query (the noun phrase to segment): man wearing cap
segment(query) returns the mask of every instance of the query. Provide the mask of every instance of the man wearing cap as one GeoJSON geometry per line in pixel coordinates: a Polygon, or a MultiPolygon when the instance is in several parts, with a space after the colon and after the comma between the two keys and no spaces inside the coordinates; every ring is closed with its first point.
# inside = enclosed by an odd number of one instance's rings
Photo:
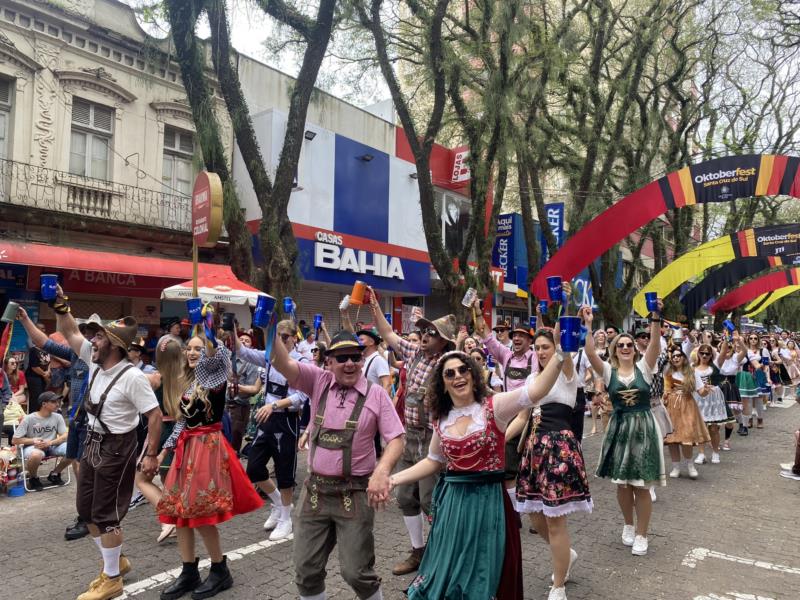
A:
{"type": "Polygon", "coordinates": [[[178,343],[183,347],[185,346],[185,342],[181,335],[182,323],[179,318],[175,317],[170,319],[165,327],[166,333],[158,342],[157,346],[159,346],[164,338],[172,339],[178,343]]]}
{"type": "MultiPolygon", "coordinates": [[[[29,476],[29,485],[33,490],[38,491],[42,490],[43,486],[38,476],[38,469],[41,462],[46,456],[65,457],[66,451],[67,428],[62,415],[58,413],[62,398],[50,390],[39,395],[39,402],[40,406],[38,410],[25,416],[15,429],[12,440],[13,445],[21,445],[26,470],[29,476]]],[[[63,485],[60,474],[69,463],[62,458],[57,466],[48,476],[48,480],[55,485],[63,485]]]]}
{"type": "Polygon", "coordinates": [[[302,362],[291,358],[284,345],[274,344],[273,365],[287,376],[289,383],[310,396],[311,418],[309,445],[309,474],[301,499],[294,539],[295,580],[301,600],[325,600],[326,563],[334,545],[338,543],[341,574],[360,600],[379,600],[383,598],[380,579],[374,570],[374,507],[384,507],[389,498],[389,477],[403,450],[403,428],[390,398],[383,388],[367,381],[362,372],[362,347],[353,333],[343,331],[335,335],[327,352],[329,370],[323,370],[310,362],[302,362]],[[373,440],[377,432],[385,442],[384,455],[377,461],[373,440]]]}
{"type": "Polygon", "coordinates": [[[103,558],[103,570],[77,600],[107,600],[121,595],[123,588],[122,576],[131,569],[130,561],[121,555],[123,537],[120,523],[127,512],[133,488],[137,454],[136,430],[141,414],[147,416],[148,432],[141,469],[145,475],[154,476],[159,468],[157,459],[162,423],[161,412],[147,376],[128,361],[127,352],[136,335],[138,326],[135,319],[127,317],[111,324],[92,325],[94,333],[90,343],[84,338],[70,312],[68,300],[59,285],[53,308],[57,315],[58,327],[75,353],[91,367],[84,406],[88,416],[87,444],[82,457],[78,476],[77,505],[79,515],[88,525],[90,533],[103,558]]]}
{"type": "MultiPolygon", "coordinates": [[[[521,388],[528,376],[539,371],[539,361],[532,346],[533,336],[530,330],[520,326],[516,327],[512,332],[512,349],[507,348],[499,337],[494,337],[486,331],[486,323],[478,313],[478,318],[475,323],[475,333],[481,339],[488,350],[502,367],[504,391],[508,392],[521,388]]],[[[510,426],[506,433],[505,460],[505,473],[506,489],[514,506],[516,498],[516,478],[519,470],[520,460],[519,444],[523,431],[514,431],[510,426]]],[[[497,325],[494,332],[499,333],[497,325]]]]}
{"type": "MultiPolygon", "coordinates": [[[[264,367],[265,405],[256,412],[255,418],[259,425],[248,455],[247,474],[251,481],[270,497],[272,508],[270,514],[264,525],[264,530],[271,530],[269,540],[275,541],[289,537],[292,533],[291,511],[297,464],[297,442],[299,435],[299,419],[308,397],[305,393],[290,386],[282,371],[271,362],[266,361],[265,353],[247,347],[237,340],[237,353],[241,359],[254,365],[264,367]],[[272,459],[275,483],[269,477],[268,463],[272,459]]],[[[280,345],[297,362],[310,362],[308,358],[296,351],[297,340],[295,323],[291,320],[282,320],[277,324],[275,345],[280,345]]]]}
{"type": "Polygon", "coordinates": [[[145,364],[141,357],[146,350],[146,344],[144,339],[140,337],[132,342],[128,350],[128,359],[132,364],[146,374],[152,374],[156,372],[155,366],[149,364],[145,364]]]}
{"type": "Polygon", "coordinates": [[[511,337],[510,338],[511,327],[508,321],[498,318],[494,327],[493,330],[495,332],[497,341],[508,349],[512,349],[513,343],[511,337]]]}
{"type": "Polygon", "coordinates": [[[363,353],[364,361],[363,372],[368,381],[381,386],[391,395],[391,378],[389,366],[386,360],[380,353],[378,347],[382,340],[375,327],[368,329],[363,329],[356,332],[360,343],[364,348],[363,353]]]}
{"type": "MultiPolygon", "coordinates": [[[[405,406],[406,443],[398,469],[411,467],[427,457],[433,432],[430,412],[425,402],[427,387],[437,361],[444,352],[455,348],[456,322],[454,315],[447,315],[433,321],[422,318],[417,319],[415,326],[421,330],[421,342],[417,344],[405,340],[395,333],[386,319],[373,293],[371,307],[379,335],[400,355],[407,367],[405,406]]],[[[437,479],[433,476],[412,484],[397,486],[397,497],[411,541],[412,547],[409,556],[394,567],[392,572],[396,575],[404,575],[417,570],[425,549],[423,526],[425,515],[430,513],[432,491],[437,479]]]]}

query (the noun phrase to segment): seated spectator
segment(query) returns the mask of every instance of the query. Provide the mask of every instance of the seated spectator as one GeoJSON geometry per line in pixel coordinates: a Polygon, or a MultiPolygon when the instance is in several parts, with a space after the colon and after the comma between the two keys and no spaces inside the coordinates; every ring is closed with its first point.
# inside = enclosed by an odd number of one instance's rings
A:
{"type": "MultiPolygon", "coordinates": [[[[64,457],[66,453],[67,430],[63,417],[58,413],[61,403],[61,398],[54,393],[48,391],[41,394],[38,399],[39,409],[34,413],[26,415],[17,427],[12,440],[13,445],[23,445],[23,458],[25,462],[25,467],[29,475],[29,486],[36,491],[42,490],[43,486],[38,476],[38,469],[41,462],[46,456],[55,456],[64,457]]],[[[62,459],[47,478],[49,482],[55,485],[64,485],[60,474],[70,462],[62,459]]]]}
{"type": "Polygon", "coordinates": [[[10,389],[11,397],[7,400],[3,399],[3,405],[9,400],[12,400],[23,406],[27,406],[27,393],[28,387],[24,371],[20,369],[18,360],[14,356],[9,356],[4,361],[4,367],[3,371],[4,377],[10,389]]]}

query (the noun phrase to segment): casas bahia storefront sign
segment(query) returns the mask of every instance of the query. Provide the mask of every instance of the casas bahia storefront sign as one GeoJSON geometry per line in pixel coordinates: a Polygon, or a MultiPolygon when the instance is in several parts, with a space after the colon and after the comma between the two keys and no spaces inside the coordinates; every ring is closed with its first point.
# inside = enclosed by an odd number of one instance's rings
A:
{"type": "Polygon", "coordinates": [[[351,272],[357,274],[364,275],[371,274],[377,277],[401,280],[405,279],[402,263],[398,257],[355,249],[344,246],[342,236],[321,231],[317,231],[315,235],[314,252],[314,266],[319,268],[351,272]]]}

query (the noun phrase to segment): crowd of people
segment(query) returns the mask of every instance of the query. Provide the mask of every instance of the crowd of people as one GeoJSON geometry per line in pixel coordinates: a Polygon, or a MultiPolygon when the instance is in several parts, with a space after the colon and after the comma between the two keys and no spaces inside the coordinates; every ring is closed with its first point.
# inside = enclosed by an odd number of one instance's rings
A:
{"type": "MultiPolygon", "coordinates": [[[[71,465],[76,476],[76,517],[64,533],[68,540],[91,536],[102,558],[102,569],[78,600],[106,600],[123,594],[123,578],[133,567],[123,550],[123,519],[129,509],[148,503],[160,528],[157,544],[175,536],[182,568],[178,577],[161,591],[161,599],[210,598],[233,585],[218,525],[238,515],[266,508],[264,527],[272,541],[293,537],[295,580],[300,600],[324,600],[328,557],[337,545],[341,574],[360,600],[383,599],[381,580],[375,570],[374,512],[396,498],[409,539],[409,552],[391,568],[395,576],[415,574],[405,593],[412,599],[522,600],[521,515],[549,548],[553,570],[548,600],[563,600],[579,556],[569,536],[569,515],[593,512],[590,474],[614,482],[621,516],[620,541],[636,556],[647,556],[649,526],[658,489],[670,478],[699,478],[698,465],[720,463],[735,440],[765,427],[765,411],[773,404],[794,401],[800,380],[800,359],[792,333],[742,333],[730,327],[718,332],[677,327],[661,318],[661,301],[645,322],[628,333],[612,325],[595,329],[595,315],[589,306],[578,311],[585,337],[577,353],[562,349],[559,320],[537,308],[535,327],[513,326],[499,319],[490,331],[476,304],[463,323],[453,315],[416,318],[412,332],[395,332],[372,293],[370,322],[352,324],[346,308],[341,311],[343,330],[330,337],[323,321],[316,330],[287,318],[277,322],[270,353],[264,350],[265,332],[226,326],[217,318],[191,330],[178,319],[153,343],[139,338],[136,320],[74,319],[66,293],[60,289],[53,304],[58,330],[50,336],[20,308],[16,320],[27,331],[31,346],[25,371],[13,356],[4,360],[1,385],[7,446],[19,447],[31,490],[65,484],[62,474],[71,465]],[[597,464],[586,467],[581,440],[595,433],[604,435],[597,464]],[[198,532],[212,565],[201,578],[194,534],[198,532]],[[298,458],[307,456],[308,474],[304,482],[297,481],[298,458]],[[53,466],[43,482],[38,471],[50,456],[53,466]]],[[[800,481],[800,432],[794,439],[795,461],[781,466],[780,476],[800,481]]]]}

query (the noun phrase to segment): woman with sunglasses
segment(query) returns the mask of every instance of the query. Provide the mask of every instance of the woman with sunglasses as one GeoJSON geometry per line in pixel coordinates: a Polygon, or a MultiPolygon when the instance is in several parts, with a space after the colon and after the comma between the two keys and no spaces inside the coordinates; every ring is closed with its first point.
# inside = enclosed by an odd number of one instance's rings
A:
{"type": "Polygon", "coordinates": [[[739,429],[739,435],[748,435],[750,429],[753,425],[753,410],[761,401],[761,384],[766,385],[766,377],[764,373],[764,367],[761,363],[761,349],[758,342],[758,335],[751,333],[747,335],[747,356],[743,367],[736,380],[742,400],[742,425],[739,429]]]}
{"type": "MultiPolygon", "coordinates": [[[[622,543],[631,548],[632,555],[647,555],[648,547],[647,533],[652,512],[652,500],[649,487],[656,484],[665,485],[662,434],[651,410],[651,384],[661,350],[660,319],[657,314],[650,314],[650,338],[643,357],[639,358],[633,337],[626,333],[618,334],[611,343],[609,363],[604,363],[595,350],[593,336],[587,336],[585,351],[594,370],[602,375],[614,409],[603,440],[596,475],[609,479],[617,485],[617,499],[623,515],[622,543]],[[634,512],[637,521],[634,527],[634,512]]],[[[586,327],[591,329],[593,315],[590,307],[584,307],[581,311],[586,327]]],[[[659,311],[663,305],[659,299],[659,311]]]]}
{"type": "MultiPolygon", "coordinates": [[[[572,430],[571,420],[578,390],[578,378],[575,362],[571,359],[566,361],[555,384],[540,402],[541,416],[534,423],[529,434],[523,439],[524,449],[522,453],[516,493],[518,512],[530,514],[534,528],[550,547],[553,564],[553,586],[550,598],[566,598],[564,587],[578,554],[571,548],[566,516],[575,512],[591,513],[593,506],[579,440],[572,430]]],[[[553,359],[556,349],[554,333],[543,328],[535,333],[533,345],[541,372],[553,359]]],[[[526,417],[518,415],[517,419],[525,421],[526,417]]]]}
{"type": "Polygon", "coordinates": [[[520,543],[518,519],[504,488],[505,446],[504,431],[519,412],[536,404],[550,391],[566,363],[560,352],[536,378],[530,378],[523,387],[511,392],[492,394],[485,386],[480,368],[467,354],[453,350],[443,355],[435,365],[427,397],[434,419],[434,432],[427,458],[391,477],[391,487],[411,483],[445,470],[444,475],[439,479],[433,494],[433,523],[419,570],[407,593],[411,600],[437,600],[456,597],[466,600],[519,600],[523,599],[520,543]]]}
{"type": "MultiPolygon", "coordinates": [[[[721,351],[715,363],[713,359],[713,347],[703,342],[698,348],[694,362],[694,370],[709,391],[707,395],[703,396],[695,391],[694,396],[702,417],[708,429],[711,440],[711,464],[720,464],[720,425],[726,426],[735,422],[720,386],[724,379],[720,372],[720,368],[725,360],[721,351]]],[[[698,455],[695,459],[695,464],[706,464],[705,444],[701,444],[698,455]]],[[[729,437],[729,432],[725,437],[729,437]]]]}
{"type": "Polygon", "coordinates": [[[672,464],[672,468],[669,474],[670,478],[678,478],[683,467],[687,469],[690,479],[697,479],[698,473],[692,462],[693,447],[710,442],[709,433],[693,395],[695,393],[706,397],[710,392],[710,386],[706,385],[692,367],[683,351],[678,346],[672,346],[669,350],[669,360],[664,375],[664,403],[673,426],[673,431],[665,437],[664,442],[669,448],[672,464]]]}

